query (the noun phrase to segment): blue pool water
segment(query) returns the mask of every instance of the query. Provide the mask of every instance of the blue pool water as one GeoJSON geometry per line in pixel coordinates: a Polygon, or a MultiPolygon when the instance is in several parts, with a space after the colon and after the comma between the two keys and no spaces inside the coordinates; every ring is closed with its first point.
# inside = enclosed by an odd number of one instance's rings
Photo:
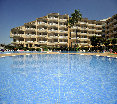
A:
{"type": "Polygon", "coordinates": [[[52,55],[46,54],[42,54],[44,55],[29,55],[13,56],[2,58],[0,58],[0,104],[117,104],[117,59],[115,58],[100,57],[92,56],[76,55],[60,54],[52,55]]]}

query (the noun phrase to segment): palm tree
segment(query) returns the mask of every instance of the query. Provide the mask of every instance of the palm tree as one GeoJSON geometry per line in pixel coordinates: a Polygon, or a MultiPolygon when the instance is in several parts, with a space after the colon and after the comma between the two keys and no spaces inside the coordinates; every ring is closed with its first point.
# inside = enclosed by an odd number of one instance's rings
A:
{"type": "Polygon", "coordinates": [[[71,28],[73,25],[74,24],[73,21],[72,17],[69,17],[68,21],[67,22],[68,34],[68,38],[69,36],[68,41],[68,49],[69,51],[69,46],[71,34],[71,28]]]}
{"type": "MultiPolygon", "coordinates": [[[[71,14],[73,23],[73,25],[76,25],[78,22],[79,21],[82,19],[82,14],[81,14],[79,9],[77,10],[75,10],[75,12],[71,14]]],[[[76,33],[76,43],[77,41],[77,36],[78,28],[77,26],[76,33]]],[[[76,49],[76,44],[75,47],[76,49]]]]}
{"type": "MultiPolygon", "coordinates": [[[[81,15],[80,10],[76,10],[75,8],[75,12],[71,14],[71,16],[68,21],[67,23],[68,29],[68,36],[71,37],[70,34],[71,36],[71,27],[78,23],[78,21],[82,19],[82,13],[81,15]]],[[[76,30],[76,41],[77,39],[77,35],[78,27],[76,30]]]]}

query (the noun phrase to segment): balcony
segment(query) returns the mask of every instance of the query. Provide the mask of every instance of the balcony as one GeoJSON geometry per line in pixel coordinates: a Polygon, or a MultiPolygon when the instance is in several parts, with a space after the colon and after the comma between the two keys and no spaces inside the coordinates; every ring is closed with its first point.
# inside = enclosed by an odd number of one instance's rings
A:
{"type": "Polygon", "coordinates": [[[59,44],[67,44],[67,42],[59,42],[59,44]]]}
{"type": "Polygon", "coordinates": [[[87,35],[87,33],[80,33],[80,35],[87,35]]]}
{"type": "Polygon", "coordinates": [[[88,26],[95,26],[97,24],[88,24],[88,26]]]}
{"type": "Polygon", "coordinates": [[[26,43],[34,43],[34,41],[26,41],[26,43]]]}
{"type": "Polygon", "coordinates": [[[57,45],[59,43],[60,42],[55,42],[53,43],[57,45]]]}
{"type": "Polygon", "coordinates": [[[18,40],[14,42],[15,41],[10,42],[13,44],[24,44],[24,41],[20,41],[18,40]]]}
{"type": "Polygon", "coordinates": [[[113,33],[117,33],[117,29],[116,31],[113,31],[113,33]]]}
{"type": "Polygon", "coordinates": [[[11,37],[20,37],[22,35],[20,34],[10,34],[11,37]]]}
{"type": "Polygon", "coordinates": [[[78,38],[75,37],[71,37],[72,40],[76,40],[78,38]]]}
{"type": "Polygon", "coordinates": [[[88,36],[96,36],[96,34],[90,34],[89,32],[88,36]]]}
{"type": "Polygon", "coordinates": [[[52,32],[53,32],[57,33],[58,31],[59,30],[52,29],[47,31],[51,33],[52,32]]]}
{"type": "Polygon", "coordinates": [[[10,37],[24,37],[26,35],[22,34],[10,34],[10,37]]]}
{"type": "Polygon", "coordinates": [[[48,24],[45,22],[38,22],[38,25],[44,25],[44,26],[48,24]]]}
{"type": "Polygon", "coordinates": [[[38,37],[44,38],[42,37],[46,38],[47,38],[47,37],[46,33],[45,35],[38,35],[38,37]]]}
{"type": "Polygon", "coordinates": [[[102,27],[102,25],[96,25],[96,27],[102,27]]]}
{"type": "Polygon", "coordinates": [[[68,31],[63,30],[59,30],[59,33],[67,33],[68,31]]]}
{"type": "Polygon", "coordinates": [[[88,24],[85,22],[78,22],[81,24],[88,24]]]}
{"type": "Polygon", "coordinates": [[[97,34],[96,35],[97,37],[101,37],[101,35],[97,34]]]}
{"type": "Polygon", "coordinates": [[[46,41],[38,41],[38,43],[46,44],[48,42],[46,41]]]}
{"type": "Polygon", "coordinates": [[[58,20],[58,18],[54,17],[51,17],[47,19],[51,20],[58,20]]]}
{"type": "Polygon", "coordinates": [[[48,26],[56,26],[57,28],[58,24],[54,23],[49,23],[48,26]]]}
{"type": "Polygon", "coordinates": [[[60,22],[64,22],[68,20],[66,19],[59,19],[60,22]]]}
{"type": "Polygon", "coordinates": [[[47,41],[38,41],[38,43],[47,43],[47,41]]]}
{"type": "Polygon", "coordinates": [[[88,31],[96,31],[96,29],[88,29],[88,31]]]}
{"type": "Polygon", "coordinates": [[[73,27],[70,28],[72,29],[77,29],[78,27],[77,26],[73,26],[73,27]]]}
{"type": "Polygon", "coordinates": [[[114,18],[113,22],[116,22],[117,20],[115,19],[114,18]]]}
{"type": "Polygon", "coordinates": [[[55,45],[55,42],[48,42],[47,46],[48,45],[55,45]]]}
{"type": "Polygon", "coordinates": [[[25,28],[26,30],[31,31],[35,31],[36,28],[25,28]]]}
{"type": "Polygon", "coordinates": [[[76,32],[71,32],[71,34],[76,34],[76,32]]]}
{"type": "Polygon", "coordinates": [[[59,36],[59,38],[65,39],[69,38],[66,36],[59,36]]]}
{"type": "Polygon", "coordinates": [[[79,38],[80,41],[90,41],[90,39],[86,38],[79,38]]]}
{"type": "Polygon", "coordinates": [[[35,36],[37,34],[26,34],[26,36],[35,36]]]}
{"type": "Polygon", "coordinates": [[[78,43],[78,45],[90,45],[87,43],[78,43]]]}
{"type": "Polygon", "coordinates": [[[38,32],[47,32],[47,29],[41,28],[43,29],[38,29],[38,32]]]}
{"type": "Polygon", "coordinates": [[[22,41],[19,41],[19,44],[24,44],[26,42],[22,41]]]}
{"type": "Polygon", "coordinates": [[[53,39],[55,37],[53,36],[48,36],[48,39],[53,39]]]}
{"type": "Polygon", "coordinates": [[[59,27],[66,27],[66,25],[59,25],[59,27]]]}
{"type": "Polygon", "coordinates": [[[115,26],[114,24],[114,28],[116,28],[117,27],[117,23],[115,26]]]}
{"type": "Polygon", "coordinates": [[[102,30],[96,30],[96,32],[102,32],[102,30]]]}

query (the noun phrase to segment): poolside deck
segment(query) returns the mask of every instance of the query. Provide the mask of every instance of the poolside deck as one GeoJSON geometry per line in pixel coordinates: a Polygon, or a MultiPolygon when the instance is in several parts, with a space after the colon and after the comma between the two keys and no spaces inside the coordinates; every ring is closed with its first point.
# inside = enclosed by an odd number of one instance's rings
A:
{"type": "Polygon", "coordinates": [[[10,53],[0,54],[0,57],[11,56],[19,55],[23,55],[36,54],[75,54],[86,55],[90,55],[103,56],[112,57],[116,57],[117,59],[117,54],[107,52],[105,53],[67,53],[53,52],[49,52],[45,53],[10,53]]]}

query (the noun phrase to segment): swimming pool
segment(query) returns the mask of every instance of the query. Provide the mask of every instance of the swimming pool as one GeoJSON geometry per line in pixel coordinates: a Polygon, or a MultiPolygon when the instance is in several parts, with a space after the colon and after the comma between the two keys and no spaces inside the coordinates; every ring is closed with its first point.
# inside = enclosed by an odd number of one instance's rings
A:
{"type": "Polygon", "coordinates": [[[45,54],[41,55],[31,55],[11,56],[3,58],[0,58],[0,103],[5,104],[117,104],[117,59],[115,58],[100,57],[94,56],[77,55],[63,54],[45,54]]]}

